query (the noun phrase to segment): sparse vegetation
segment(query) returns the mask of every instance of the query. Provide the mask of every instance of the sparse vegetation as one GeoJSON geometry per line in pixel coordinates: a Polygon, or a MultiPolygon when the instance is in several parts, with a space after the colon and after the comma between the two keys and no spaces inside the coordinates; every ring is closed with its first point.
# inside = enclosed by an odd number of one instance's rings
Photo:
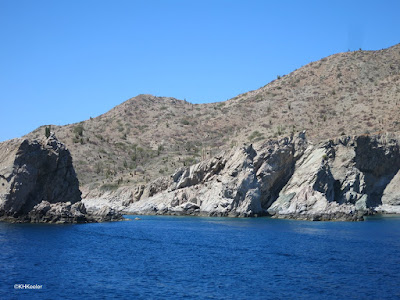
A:
{"type": "Polygon", "coordinates": [[[105,191],[110,191],[115,190],[117,189],[119,185],[115,183],[105,183],[107,184],[103,184],[100,188],[100,190],[105,191]]]}
{"type": "Polygon", "coordinates": [[[83,136],[83,133],[84,129],[82,124],[79,124],[75,126],[73,130],[73,132],[74,132],[76,136],[83,136]]]}
{"type": "Polygon", "coordinates": [[[194,157],[186,157],[183,162],[184,167],[185,166],[189,166],[195,163],[196,163],[196,158],[194,157]]]}
{"type": "Polygon", "coordinates": [[[186,119],[182,119],[181,122],[182,125],[190,125],[190,122],[186,119]]]}
{"type": "Polygon", "coordinates": [[[284,130],[283,126],[279,125],[277,128],[277,131],[278,135],[282,135],[284,131],[284,130]]]}
{"type": "Polygon", "coordinates": [[[159,145],[157,151],[157,156],[161,156],[160,155],[164,150],[164,146],[163,145],[159,145]]]}
{"type": "MultiPolygon", "coordinates": [[[[372,135],[377,131],[400,131],[400,124],[398,120],[399,98],[398,79],[400,75],[399,61],[400,55],[398,45],[394,51],[390,49],[374,53],[367,51],[337,54],[305,66],[285,77],[278,75],[275,81],[255,91],[241,94],[226,102],[194,105],[181,100],[143,95],[138,96],[102,115],[80,123],[57,127],[57,138],[66,144],[73,157],[78,177],[83,186],[95,183],[98,188],[106,184],[119,186],[141,184],[154,179],[162,174],[167,175],[175,169],[216,155],[221,151],[241,145],[245,142],[255,142],[269,138],[294,134],[300,130],[307,130],[307,138],[313,141],[334,137],[343,134],[361,134],[369,131],[372,135]],[[361,60],[363,66],[361,70],[357,66],[361,60]],[[85,165],[77,161],[86,161],[85,165]]],[[[45,127],[41,127],[30,135],[41,138],[48,133],[45,127]]]]}
{"type": "Polygon", "coordinates": [[[96,162],[95,166],[95,170],[96,174],[98,174],[102,173],[103,169],[103,164],[100,162],[96,162]]]}
{"type": "Polygon", "coordinates": [[[258,131],[253,131],[249,137],[249,140],[252,142],[254,142],[265,139],[264,135],[258,131]]]}

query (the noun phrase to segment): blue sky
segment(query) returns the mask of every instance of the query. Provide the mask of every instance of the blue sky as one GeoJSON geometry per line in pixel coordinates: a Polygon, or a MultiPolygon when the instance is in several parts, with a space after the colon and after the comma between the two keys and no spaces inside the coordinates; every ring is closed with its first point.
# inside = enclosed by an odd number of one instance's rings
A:
{"type": "Polygon", "coordinates": [[[147,93],[159,96],[169,96],[195,103],[224,101],[241,93],[259,88],[282,74],[286,74],[308,63],[332,54],[349,50],[375,50],[389,47],[400,42],[400,1],[350,1],[288,1],[150,0],[142,1],[104,0],[28,0],[0,0],[0,141],[21,136],[44,124],[62,125],[81,121],[101,114],[128,99],[142,93],[147,93]]]}

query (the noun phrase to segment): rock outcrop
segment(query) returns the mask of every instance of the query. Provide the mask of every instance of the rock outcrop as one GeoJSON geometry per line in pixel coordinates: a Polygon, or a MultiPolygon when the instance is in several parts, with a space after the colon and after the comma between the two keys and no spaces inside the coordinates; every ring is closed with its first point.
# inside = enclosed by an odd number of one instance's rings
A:
{"type": "Polygon", "coordinates": [[[67,148],[55,138],[52,134],[49,138],[40,141],[23,139],[16,139],[0,143],[0,219],[13,222],[38,222],[61,223],[73,223],[94,222],[121,218],[121,214],[110,215],[110,211],[103,216],[105,217],[88,215],[84,205],[81,201],[81,193],[79,189],[79,183],[74,170],[71,156],[67,148]]]}
{"type": "Polygon", "coordinates": [[[345,136],[315,145],[308,142],[302,132],[296,137],[287,138],[277,141],[269,141],[255,146],[250,145],[239,148],[186,168],[181,168],[169,177],[162,177],[142,188],[140,193],[143,197],[131,197],[123,211],[134,214],[166,214],[220,216],[230,216],[239,217],[269,215],[280,218],[290,218],[310,220],[363,220],[363,216],[377,212],[390,213],[400,213],[400,154],[399,137],[390,134],[371,136],[345,136]]]}
{"type": "Polygon", "coordinates": [[[296,161],[301,157],[307,146],[307,142],[304,133],[295,138],[286,138],[279,141],[269,141],[256,148],[250,145],[239,148],[186,168],[179,169],[170,177],[162,177],[149,184],[144,190],[142,199],[129,205],[124,211],[128,213],[155,214],[183,214],[217,216],[250,216],[265,215],[267,207],[277,199],[281,189],[292,176],[296,161]]]}
{"type": "Polygon", "coordinates": [[[390,135],[343,137],[314,146],[310,146],[296,165],[296,170],[290,180],[281,191],[279,197],[269,208],[268,212],[279,217],[286,217],[315,220],[361,220],[363,215],[380,211],[385,212],[385,204],[388,212],[390,207],[394,211],[399,203],[400,186],[397,175],[400,165],[399,139],[390,135]]]}

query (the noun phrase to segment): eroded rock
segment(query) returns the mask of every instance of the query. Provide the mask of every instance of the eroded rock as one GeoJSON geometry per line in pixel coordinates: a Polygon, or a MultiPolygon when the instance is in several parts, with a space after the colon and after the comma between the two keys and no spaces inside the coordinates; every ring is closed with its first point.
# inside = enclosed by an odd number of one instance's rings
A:
{"type": "Polygon", "coordinates": [[[164,177],[153,182],[145,189],[156,192],[144,193],[141,200],[129,205],[124,211],[128,213],[155,214],[178,214],[245,217],[266,214],[266,210],[269,206],[278,196],[280,190],[289,179],[294,171],[295,161],[299,159],[306,148],[307,142],[304,133],[296,137],[287,138],[277,141],[269,141],[257,146],[247,145],[186,168],[181,168],[168,178],[164,177]]]}
{"type": "MultiPolygon", "coordinates": [[[[105,214],[103,219],[98,215],[93,217],[88,215],[84,205],[81,201],[81,194],[77,177],[72,164],[72,158],[67,148],[52,134],[48,138],[40,140],[30,140],[16,139],[0,143],[0,218],[7,221],[18,222],[77,223],[109,220],[110,216],[105,214]]],[[[121,218],[121,214],[115,214],[115,219],[121,218]]]]}
{"type": "Polygon", "coordinates": [[[400,213],[400,164],[399,137],[390,135],[342,137],[315,145],[307,142],[303,132],[297,136],[276,141],[268,141],[262,144],[245,146],[189,167],[177,170],[172,176],[161,178],[151,183],[146,189],[153,192],[142,193],[144,197],[128,206],[123,210],[128,213],[151,214],[180,214],[218,216],[258,216],[268,214],[278,218],[292,218],[308,220],[362,220],[364,215],[380,212],[400,213]]]}
{"type": "Polygon", "coordinates": [[[286,217],[304,219],[318,219],[331,220],[361,220],[363,215],[373,213],[380,207],[379,211],[384,211],[381,204],[392,205],[397,205],[400,188],[396,175],[400,168],[399,139],[389,135],[344,137],[314,146],[310,146],[296,165],[294,174],[281,191],[279,197],[267,211],[277,217],[286,217]]]}

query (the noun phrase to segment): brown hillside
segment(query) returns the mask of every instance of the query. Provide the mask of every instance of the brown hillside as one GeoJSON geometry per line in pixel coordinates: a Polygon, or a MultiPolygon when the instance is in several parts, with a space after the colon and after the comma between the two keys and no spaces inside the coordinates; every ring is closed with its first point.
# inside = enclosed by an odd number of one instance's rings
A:
{"type": "MultiPolygon", "coordinates": [[[[253,142],[302,130],[307,130],[308,139],[316,141],[344,134],[365,134],[383,131],[400,132],[400,44],[387,49],[376,51],[362,51],[339,53],[309,64],[254,91],[239,95],[234,98],[224,102],[206,104],[194,104],[172,98],[141,95],[130,99],[101,116],[75,124],[63,126],[51,126],[56,136],[68,146],[73,157],[79,180],[86,190],[98,188],[102,190],[113,189],[123,185],[133,185],[148,181],[165,173],[169,173],[178,167],[192,163],[226,148],[245,142],[253,142]]],[[[43,126],[28,135],[32,137],[43,135],[45,131],[43,126]]]]}

